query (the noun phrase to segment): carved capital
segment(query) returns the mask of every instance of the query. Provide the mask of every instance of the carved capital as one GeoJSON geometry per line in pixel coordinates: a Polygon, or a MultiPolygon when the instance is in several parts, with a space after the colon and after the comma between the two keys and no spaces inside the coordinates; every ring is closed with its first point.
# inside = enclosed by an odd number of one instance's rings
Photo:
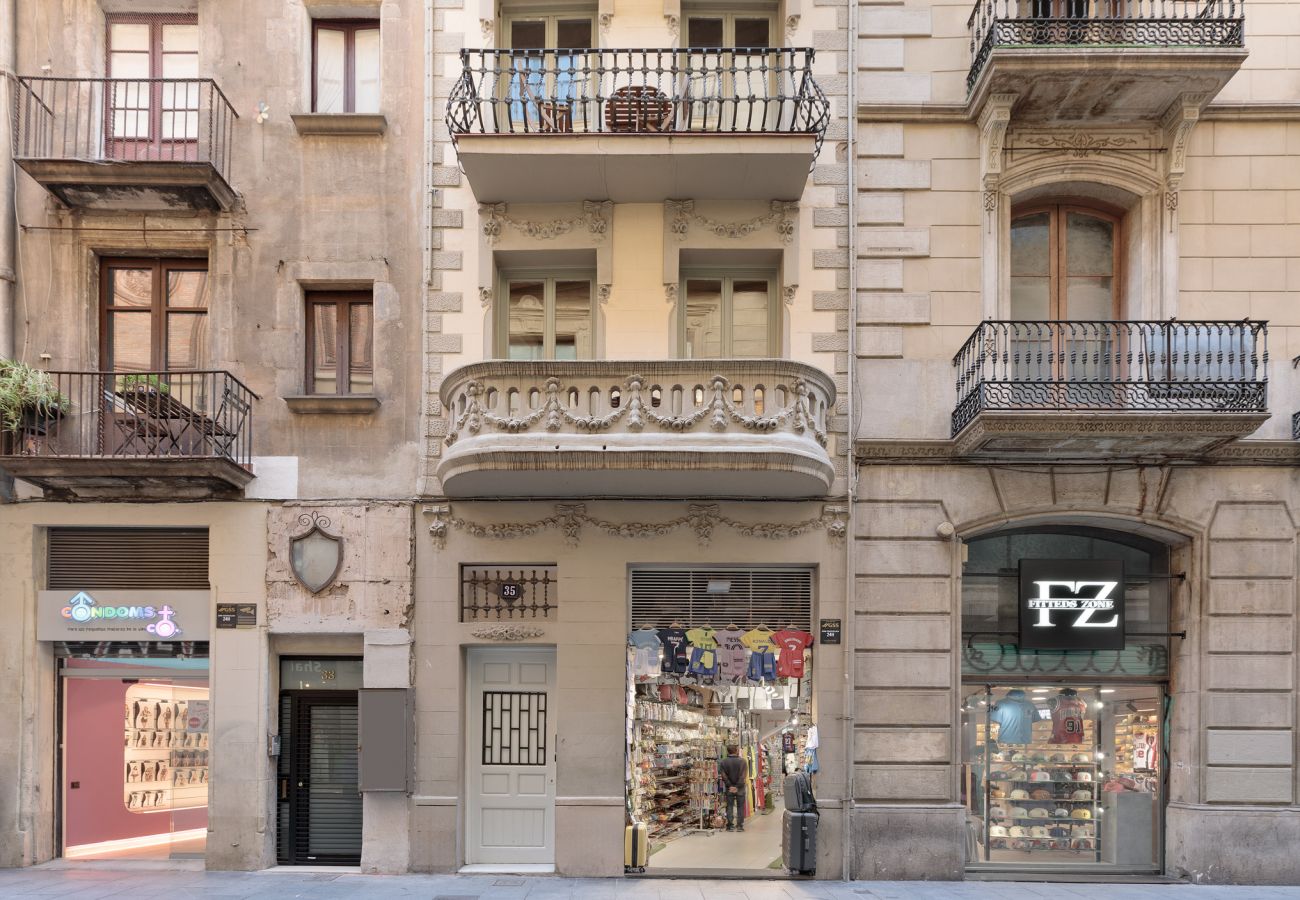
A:
{"type": "Polygon", "coordinates": [[[785,23],[786,36],[789,37],[793,35],[797,30],[800,22],[800,15],[796,14],[787,16],[785,23]]]}
{"type": "Polygon", "coordinates": [[[989,98],[979,118],[981,149],[981,182],[984,190],[991,190],[996,188],[1004,167],[1004,153],[1007,130],[1010,124],[1012,109],[1017,99],[1016,94],[993,94],[989,98]]]}
{"type": "Polygon", "coordinates": [[[771,205],[772,214],[777,220],[776,229],[782,243],[790,244],[794,238],[799,205],[798,202],[792,201],[772,200],[771,205]]]}
{"type": "Polygon", "coordinates": [[[423,508],[424,514],[431,517],[429,531],[432,541],[437,549],[444,549],[449,527],[450,507],[446,505],[430,505],[423,508]]]}
{"type": "Polygon", "coordinates": [[[505,203],[480,204],[479,211],[481,219],[481,231],[488,244],[493,245],[499,240],[506,219],[507,207],[505,203]]]}
{"type": "Polygon", "coordinates": [[[490,308],[494,301],[494,290],[490,287],[479,287],[479,296],[480,302],[483,308],[490,308]]]}
{"type": "Polygon", "coordinates": [[[488,39],[491,37],[494,30],[494,19],[482,18],[479,21],[482,35],[484,39],[488,39]]]}
{"type": "Polygon", "coordinates": [[[664,17],[666,26],[674,39],[678,37],[680,30],[680,21],[678,15],[665,15],[664,17]]]}
{"type": "Polygon", "coordinates": [[[665,283],[664,286],[665,297],[667,304],[672,305],[676,304],[678,297],[678,285],[675,283],[665,283]]]}
{"type": "Polygon", "coordinates": [[[683,241],[689,232],[691,217],[694,211],[695,204],[694,200],[674,200],[670,199],[665,201],[665,212],[669,219],[669,229],[676,240],[683,241]]]}
{"type": "Polygon", "coordinates": [[[600,241],[607,237],[609,226],[608,216],[612,206],[612,201],[583,201],[584,218],[587,224],[588,232],[595,240],[600,241]]]}
{"type": "Polygon", "coordinates": [[[784,285],[782,289],[783,300],[786,305],[793,305],[797,292],[797,285],[784,285]]]}

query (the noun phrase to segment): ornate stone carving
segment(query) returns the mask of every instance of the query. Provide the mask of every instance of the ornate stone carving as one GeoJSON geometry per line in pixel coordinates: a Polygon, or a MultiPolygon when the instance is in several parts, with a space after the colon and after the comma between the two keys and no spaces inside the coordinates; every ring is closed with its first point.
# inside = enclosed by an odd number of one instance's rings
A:
{"type": "Polygon", "coordinates": [[[1095,155],[1103,151],[1138,147],[1137,138],[1127,135],[1100,135],[1085,131],[1052,132],[1018,135],[1015,142],[1038,148],[1067,150],[1070,158],[1080,159],[1095,155]]]}
{"type": "Polygon", "coordinates": [[[479,295],[480,301],[483,308],[490,308],[494,301],[494,290],[489,287],[479,287],[479,295]]]}
{"type": "Polygon", "coordinates": [[[610,202],[584,201],[581,215],[536,221],[510,217],[506,203],[483,204],[478,208],[483,219],[482,232],[489,245],[494,245],[500,238],[504,227],[508,226],[528,238],[535,240],[552,240],[584,227],[596,242],[604,241],[608,233],[608,212],[612,205],[610,202]]]}
{"type": "Polygon", "coordinates": [[[678,284],[674,283],[665,283],[664,286],[665,297],[667,304],[672,305],[676,304],[678,297],[678,284]]]}
{"type": "Polygon", "coordinates": [[[1165,181],[1166,191],[1173,193],[1177,192],[1186,169],[1186,153],[1191,134],[1200,117],[1200,111],[1207,99],[1207,95],[1198,93],[1189,93],[1181,96],[1179,102],[1175,103],[1162,123],[1167,153],[1165,181]]]}
{"type": "Polygon", "coordinates": [[[484,237],[490,246],[495,244],[501,235],[506,212],[506,204],[502,203],[482,204],[478,208],[482,219],[481,230],[484,237]]]}
{"type": "Polygon", "coordinates": [[[612,207],[612,201],[583,201],[584,216],[589,234],[598,241],[604,240],[609,228],[608,215],[612,207]]]}
{"type": "Polygon", "coordinates": [[[485,40],[491,38],[493,33],[495,24],[493,19],[481,18],[479,21],[482,35],[485,40]]]}
{"type": "Polygon", "coordinates": [[[599,29],[602,34],[607,34],[612,24],[613,13],[608,12],[599,14],[599,29]]]}
{"type": "Polygon", "coordinates": [[[798,28],[800,21],[800,14],[788,15],[785,22],[786,37],[788,38],[794,35],[798,28]]]}
{"type": "Polygon", "coordinates": [[[981,179],[983,191],[996,190],[1004,168],[1004,151],[1007,130],[1010,124],[1012,108],[1017,98],[1015,94],[992,94],[979,118],[978,126],[980,131],[981,149],[981,179]]]}
{"type": "MultiPolygon", "coordinates": [[[[584,504],[556,504],[552,515],[529,522],[481,524],[454,516],[448,506],[426,507],[424,512],[435,517],[429,528],[431,537],[440,549],[444,547],[448,528],[455,528],[477,538],[508,539],[531,536],[553,529],[561,532],[567,545],[579,546],[583,528],[592,528],[608,536],[627,538],[648,538],[666,536],[683,528],[691,528],[702,543],[708,545],[716,528],[725,527],[743,536],[771,540],[787,540],[822,530],[833,540],[843,540],[847,535],[847,508],[840,505],[825,505],[818,516],[792,523],[774,522],[746,522],[733,519],[722,513],[718,504],[690,504],[684,515],[658,522],[615,522],[590,515],[584,504]]],[[[516,626],[483,626],[488,627],[520,627],[516,626]]]]}
{"type": "Polygon", "coordinates": [[[998,209],[999,201],[999,192],[996,190],[984,190],[982,196],[983,208],[986,213],[993,213],[998,209]]]}
{"type": "Polygon", "coordinates": [[[773,225],[782,243],[789,244],[793,239],[797,225],[793,217],[797,214],[798,204],[794,202],[773,200],[768,213],[745,220],[732,222],[718,220],[693,212],[693,206],[677,213],[679,217],[673,219],[672,230],[679,240],[685,237],[689,227],[687,218],[720,238],[729,239],[742,239],[759,231],[769,225],[773,225]]]}
{"type": "Polygon", "coordinates": [[[597,299],[600,304],[606,304],[610,299],[612,288],[612,284],[603,283],[597,285],[597,299]]]}
{"type": "Polygon", "coordinates": [[[680,241],[684,240],[689,232],[690,222],[694,209],[694,200],[665,200],[665,209],[670,218],[669,229],[676,240],[680,241]]]}
{"type": "Polygon", "coordinates": [[[797,292],[797,285],[786,285],[782,288],[783,300],[786,305],[793,305],[797,292]]]}
{"type": "Polygon", "coordinates": [[[501,624],[478,626],[470,630],[473,636],[482,639],[509,642],[516,642],[540,637],[545,634],[545,630],[537,626],[501,624]]]}
{"type": "Polygon", "coordinates": [[[680,21],[678,15],[665,15],[664,17],[666,26],[674,39],[679,36],[680,28],[680,21]]]}

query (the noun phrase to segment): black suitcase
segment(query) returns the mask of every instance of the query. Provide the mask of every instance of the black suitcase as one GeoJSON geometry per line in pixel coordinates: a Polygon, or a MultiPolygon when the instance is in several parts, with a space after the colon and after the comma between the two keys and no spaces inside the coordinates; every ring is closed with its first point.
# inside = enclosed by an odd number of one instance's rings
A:
{"type": "Polygon", "coordinates": [[[812,788],[810,776],[804,772],[798,772],[784,777],[784,798],[785,808],[792,812],[816,812],[817,808],[812,788]]]}
{"type": "Polygon", "coordinates": [[[785,866],[792,874],[815,875],[817,832],[819,816],[816,812],[794,812],[786,810],[783,815],[782,844],[782,858],[785,866]]]}

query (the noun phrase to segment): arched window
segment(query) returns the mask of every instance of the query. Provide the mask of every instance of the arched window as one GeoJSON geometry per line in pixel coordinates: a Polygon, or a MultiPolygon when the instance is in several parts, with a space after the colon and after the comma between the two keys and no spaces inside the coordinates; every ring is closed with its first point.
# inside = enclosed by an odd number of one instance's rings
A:
{"type": "Polygon", "coordinates": [[[1010,313],[1013,320],[1111,320],[1119,317],[1122,306],[1119,284],[1119,221],[1116,216],[1096,209],[1066,205],[1050,205],[1014,211],[1011,224],[1010,259],[1010,313]]]}

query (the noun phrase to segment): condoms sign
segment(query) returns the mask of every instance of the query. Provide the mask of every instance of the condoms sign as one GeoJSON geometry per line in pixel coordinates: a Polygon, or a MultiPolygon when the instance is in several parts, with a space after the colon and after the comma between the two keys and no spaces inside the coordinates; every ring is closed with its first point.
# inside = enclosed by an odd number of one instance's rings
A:
{"type": "Polygon", "coordinates": [[[1020,649],[1081,650],[1123,650],[1125,643],[1124,610],[1124,563],[1118,560],[1035,560],[1020,561],[1019,590],[1020,649]]]}
{"type": "Polygon", "coordinates": [[[48,590],[38,592],[37,640],[63,641],[106,640],[185,641],[209,639],[210,592],[189,590],[157,590],[135,591],[113,590],[48,590]]]}

